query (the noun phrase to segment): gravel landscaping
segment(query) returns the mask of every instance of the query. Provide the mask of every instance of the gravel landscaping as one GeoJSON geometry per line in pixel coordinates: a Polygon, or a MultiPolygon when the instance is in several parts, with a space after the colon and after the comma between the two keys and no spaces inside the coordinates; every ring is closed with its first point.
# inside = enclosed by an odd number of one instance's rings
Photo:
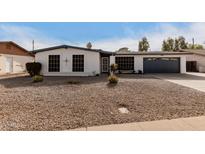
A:
{"type": "Polygon", "coordinates": [[[0,130],[65,130],[88,126],[112,124],[132,122],[150,121],[155,120],[205,115],[205,93],[189,88],[188,88],[146,75],[120,75],[119,82],[117,85],[107,85],[107,76],[93,77],[44,77],[44,81],[40,83],[32,83],[31,77],[19,77],[0,79],[0,130]],[[129,112],[124,114],[119,112],[119,108],[126,108],[129,112]]]}

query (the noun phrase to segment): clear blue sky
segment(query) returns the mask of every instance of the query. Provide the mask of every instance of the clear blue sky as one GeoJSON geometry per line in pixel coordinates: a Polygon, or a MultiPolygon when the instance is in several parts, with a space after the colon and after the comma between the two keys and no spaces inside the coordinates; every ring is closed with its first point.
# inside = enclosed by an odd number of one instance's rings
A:
{"type": "MultiPolygon", "coordinates": [[[[81,23],[83,22],[75,23],[64,23],[66,22],[60,23],[27,23],[21,22],[23,23],[5,23],[5,24],[17,26],[26,26],[31,27],[37,30],[46,35],[57,38],[65,40],[77,41],[92,40],[104,39],[114,37],[127,37],[128,34],[129,36],[129,30],[127,33],[127,29],[131,29],[136,32],[143,33],[143,31],[152,31],[152,30],[157,28],[162,23],[138,23],[140,22],[134,23],[97,23],[93,22],[89,23],[81,23]]],[[[188,25],[188,23],[166,23],[174,26],[181,27],[188,25]]]]}
{"type": "Polygon", "coordinates": [[[58,23],[52,22],[47,23],[31,22],[21,22],[15,23],[0,23],[0,40],[11,40],[16,42],[25,47],[30,49],[32,38],[36,41],[37,48],[47,47],[52,45],[67,44],[74,45],[85,46],[86,42],[91,41],[95,48],[100,48],[108,50],[113,50],[118,49],[125,46],[131,48],[129,49],[137,50],[138,45],[137,44],[140,39],[144,36],[147,36],[150,41],[152,51],[153,50],[159,50],[161,47],[161,42],[168,37],[176,37],[182,35],[186,37],[189,42],[193,36],[199,44],[205,41],[204,35],[203,23],[182,23],[172,22],[168,23],[156,22],[121,22],[117,23],[97,22],[90,22],[85,23],[81,22],[67,22],[58,23]]]}

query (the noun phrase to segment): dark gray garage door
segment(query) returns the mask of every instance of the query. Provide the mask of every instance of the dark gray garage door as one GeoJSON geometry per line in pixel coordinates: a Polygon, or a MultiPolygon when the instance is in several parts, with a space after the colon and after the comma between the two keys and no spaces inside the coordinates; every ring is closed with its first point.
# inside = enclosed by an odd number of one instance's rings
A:
{"type": "Polygon", "coordinates": [[[153,58],[144,58],[143,61],[143,67],[144,73],[180,73],[180,58],[155,58],[151,57],[153,58]]]}

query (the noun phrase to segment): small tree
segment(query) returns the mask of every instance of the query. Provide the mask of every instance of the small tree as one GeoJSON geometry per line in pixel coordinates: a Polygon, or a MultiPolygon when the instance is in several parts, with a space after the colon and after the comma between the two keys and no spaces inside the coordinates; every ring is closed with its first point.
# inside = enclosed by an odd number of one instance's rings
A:
{"type": "Polygon", "coordinates": [[[168,51],[168,45],[165,39],[164,41],[163,39],[162,48],[161,50],[164,51],[168,51]]]}
{"type": "Polygon", "coordinates": [[[147,52],[150,46],[148,41],[146,37],[143,37],[141,41],[139,41],[139,43],[138,50],[142,52],[147,52]]]}
{"type": "Polygon", "coordinates": [[[195,49],[204,49],[203,45],[197,44],[195,45],[195,49]]]}
{"type": "Polygon", "coordinates": [[[175,47],[174,46],[174,40],[173,39],[169,37],[168,39],[163,41],[162,47],[162,51],[173,51],[175,47]]]}
{"type": "Polygon", "coordinates": [[[180,43],[179,39],[176,38],[174,44],[174,51],[179,51],[180,49],[180,43]]]}
{"type": "Polygon", "coordinates": [[[116,69],[117,71],[118,65],[116,64],[111,64],[110,68],[111,66],[111,73],[108,78],[109,83],[112,84],[117,84],[119,79],[118,78],[115,74],[116,69]]]}
{"type": "Polygon", "coordinates": [[[181,36],[178,38],[180,49],[187,49],[188,48],[188,44],[183,36],[181,36]]]}
{"type": "Polygon", "coordinates": [[[168,44],[169,49],[168,47],[169,50],[167,51],[173,51],[174,49],[174,39],[170,38],[168,38],[167,42],[168,44]]]}
{"type": "Polygon", "coordinates": [[[118,68],[118,65],[116,64],[111,64],[111,72],[113,75],[118,68]]]}
{"type": "Polygon", "coordinates": [[[199,44],[196,44],[192,45],[194,44],[189,44],[188,47],[190,49],[204,49],[203,45],[199,44]]]}
{"type": "Polygon", "coordinates": [[[162,51],[179,51],[181,49],[186,49],[188,48],[188,44],[183,36],[180,36],[180,37],[173,39],[169,37],[168,39],[163,41],[162,47],[162,51]]]}

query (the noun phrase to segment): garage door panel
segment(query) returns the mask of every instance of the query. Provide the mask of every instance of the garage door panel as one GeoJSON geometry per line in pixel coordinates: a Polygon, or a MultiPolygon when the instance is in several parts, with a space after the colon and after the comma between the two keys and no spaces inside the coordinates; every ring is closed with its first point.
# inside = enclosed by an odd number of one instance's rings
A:
{"type": "Polygon", "coordinates": [[[179,73],[180,71],[180,58],[144,58],[143,61],[143,65],[144,73],[179,73]]]}

